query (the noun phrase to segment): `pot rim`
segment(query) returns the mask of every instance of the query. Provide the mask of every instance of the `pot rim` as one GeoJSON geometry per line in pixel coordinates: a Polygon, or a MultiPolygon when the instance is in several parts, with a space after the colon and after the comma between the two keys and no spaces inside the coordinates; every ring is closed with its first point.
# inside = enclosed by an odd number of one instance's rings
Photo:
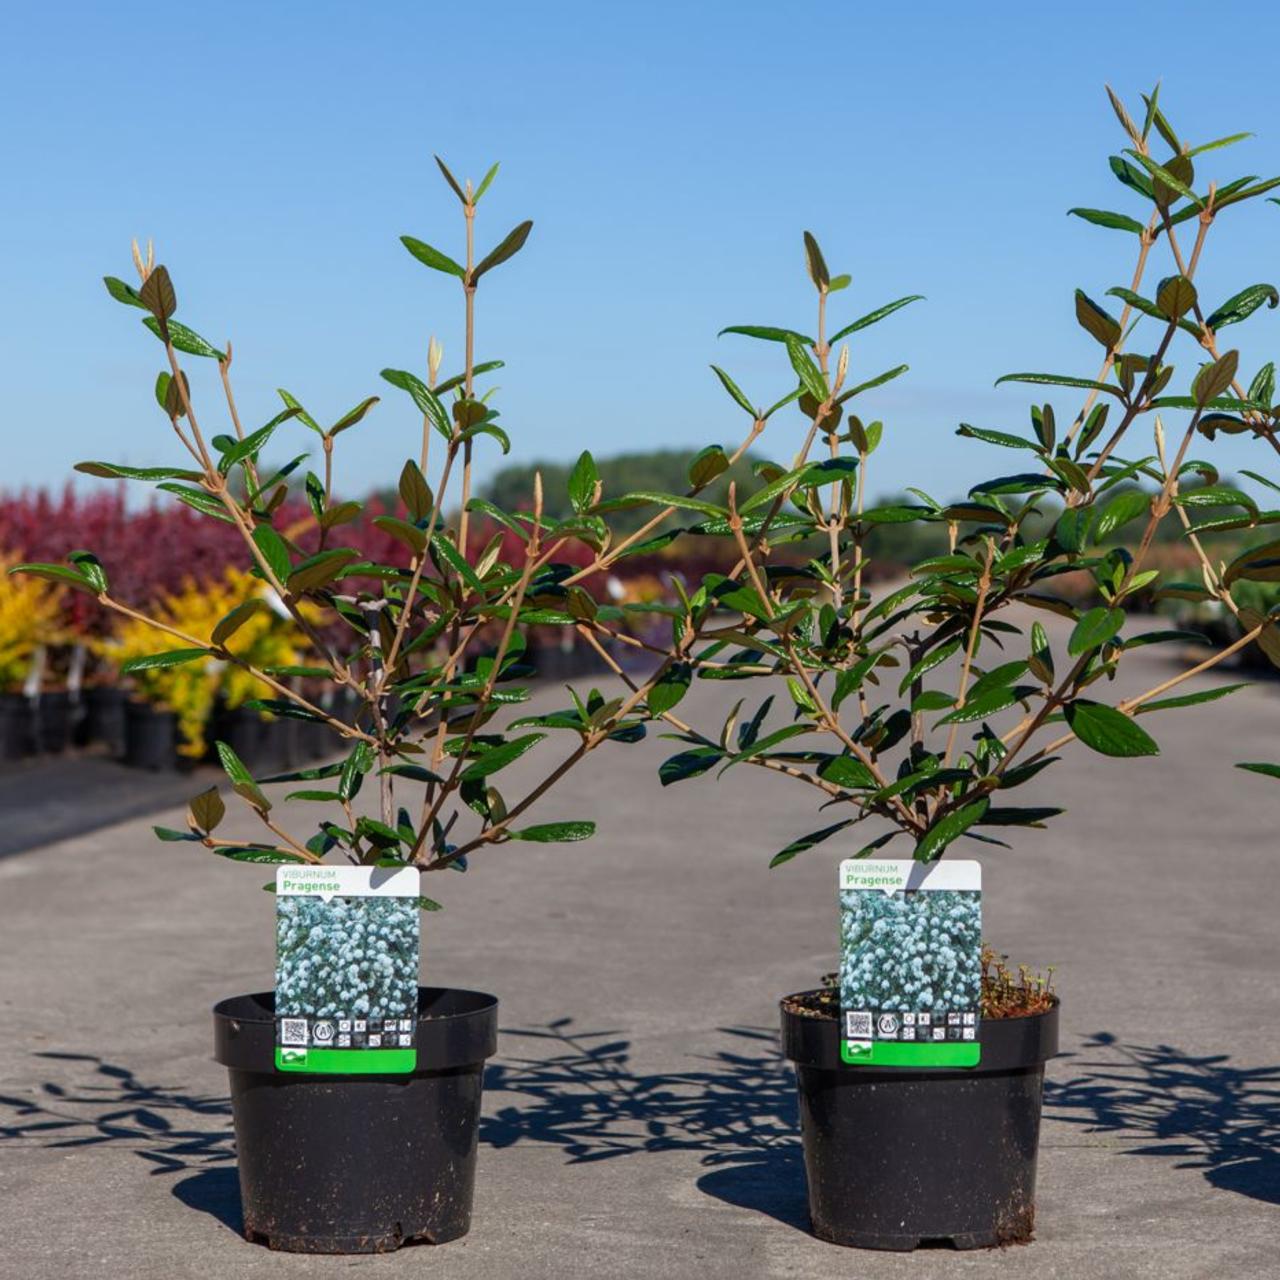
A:
{"type": "Polygon", "coordinates": [[[960,1077],[999,1072],[1039,1069],[1059,1052],[1060,999],[1055,994],[1051,1008],[1042,1012],[1010,1018],[981,1019],[979,1037],[982,1048],[981,1062],[970,1068],[862,1066],[843,1063],[840,1053],[840,1019],[805,1016],[787,1008],[787,1002],[799,995],[811,994],[812,989],[783,997],[780,1003],[783,1054],[798,1067],[840,1071],[849,1081],[883,1081],[887,1079],[960,1077]]]}
{"type": "MultiPolygon", "coordinates": [[[[417,1067],[412,1075],[462,1068],[476,1068],[497,1051],[497,997],[484,992],[458,988],[418,986],[417,1067]],[[462,1005],[451,1011],[432,1015],[432,1004],[462,1005]]],[[[232,1069],[270,1075],[278,1081],[302,1082],[334,1077],[305,1073],[276,1073],[274,991],[250,993],[225,998],[214,1005],[214,1060],[232,1069]]],[[[339,1078],[372,1080],[404,1079],[409,1077],[372,1075],[339,1078]]]]}

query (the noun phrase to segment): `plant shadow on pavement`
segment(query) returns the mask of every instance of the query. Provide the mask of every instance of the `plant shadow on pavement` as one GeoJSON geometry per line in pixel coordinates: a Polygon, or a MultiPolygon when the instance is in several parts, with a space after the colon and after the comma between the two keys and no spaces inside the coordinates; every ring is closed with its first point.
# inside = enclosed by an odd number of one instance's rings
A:
{"type": "Polygon", "coordinates": [[[1082,1073],[1067,1081],[1045,1081],[1046,1114],[1056,1121],[1085,1126],[1089,1132],[1116,1132],[1135,1139],[1125,1154],[1181,1158],[1176,1167],[1200,1169],[1211,1186],[1271,1204],[1280,1204],[1280,1087],[1280,1066],[1249,1068],[1233,1066],[1228,1055],[1194,1056],[1168,1045],[1145,1046],[1126,1044],[1110,1033],[1097,1033],[1083,1045],[1083,1055],[1100,1054],[1096,1059],[1075,1062],[1082,1073]]]}
{"type": "Polygon", "coordinates": [[[84,1053],[43,1052],[33,1056],[44,1061],[70,1064],[77,1083],[45,1080],[30,1097],[0,1094],[0,1144],[23,1143],[67,1151],[107,1145],[132,1151],[153,1166],[152,1174],[190,1173],[173,1187],[172,1194],[188,1207],[209,1214],[240,1235],[241,1215],[229,1097],[224,1095],[192,1093],[180,1086],[146,1083],[130,1069],[84,1053]]]}
{"type": "Polygon", "coordinates": [[[797,1229],[809,1229],[792,1072],[779,1053],[776,1032],[756,1027],[721,1028],[718,1034],[732,1038],[731,1047],[693,1058],[697,1065],[688,1071],[640,1074],[632,1067],[630,1042],[611,1032],[575,1031],[572,1018],[563,1018],[538,1028],[504,1030],[504,1036],[542,1041],[548,1052],[534,1059],[506,1055],[488,1069],[485,1084],[489,1114],[482,1120],[481,1141],[498,1148],[529,1142],[561,1147],[571,1163],[587,1163],[638,1154],[683,1151],[698,1153],[705,1171],[696,1184],[708,1196],[770,1216],[797,1229]],[[504,1093],[522,1095],[513,1105],[497,1105],[494,1100],[504,1093]]]}

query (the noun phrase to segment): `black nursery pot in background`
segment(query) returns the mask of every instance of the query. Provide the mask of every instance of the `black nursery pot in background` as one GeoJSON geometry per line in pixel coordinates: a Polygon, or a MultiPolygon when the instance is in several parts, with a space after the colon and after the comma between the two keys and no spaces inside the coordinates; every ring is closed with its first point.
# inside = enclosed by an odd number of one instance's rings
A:
{"type": "Polygon", "coordinates": [[[274,1064],[274,994],[265,993],[229,998],[215,1006],[215,1059],[229,1069],[245,1236],[279,1251],[342,1254],[386,1252],[411,1243],[442,1243],[463,1236],[470,1228],[484,1061],[496,1051],[497,999],[491,995],[458,989],[420,988],[417,1039],[418,1069],[409,1074],[340,1076],[277,1071],[274,1064]]]}
{"type": "Polygon", "coordinates": [[[85,745],[102,745],[113,758],[123,756],[126,748],[126,695],[123,689],[108,685],[94,685],[84,690],[83,697],[85,713],[80,726],[79,740],[85,745]]]}
{"type": "Polygon", "coordinates": [[[967,1249],[1029,1241],[1034,1230],[1036,1170],[1044,1065],[1058,1049],[1058,1005],[1043,1014],[981,1022],[982,1062],[972,1069],[871,1068],[841,1062],[839,1022],[836,1018],[807,1016],[782,1003],[783,1053],[795,1064],[812,1231],[819,1237],[839,1245],[906,1251],[936,1241],[967,1249]]]}
{"type": "Polygon", "coordinates": [[[67,690],[58,690],[42,694],[36,699],[34,708],[37,751],[50,754],[58,754],[64,751],[70,743],[74,716],[79,709],[79,701],[74,701],[67,690]]]}
{"type": "Polygon", "coordinates": [[[177,765],[177,716],[173,712],[156,708],[147,703],[129,700],[125,709],[125,763],[131,766],[156,771],[174,769],[177,765]]]}
{"type": "Polygon", "coordinates": [[[30,699],[21,694],[6,693],[0,695],[0,759],[9,760],[21,758],[31,751],[34,738],[34,724],[30,699]]]}

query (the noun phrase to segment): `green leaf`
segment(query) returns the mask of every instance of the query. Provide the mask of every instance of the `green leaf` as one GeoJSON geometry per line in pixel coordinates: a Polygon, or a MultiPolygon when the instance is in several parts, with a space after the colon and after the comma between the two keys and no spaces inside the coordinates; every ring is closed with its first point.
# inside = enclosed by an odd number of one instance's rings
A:
{"type": "Polygon", "coordinates": [[[259,846],[248,845],[236,847],[217,847],[211,850],[219,856],[238,862],[278,865],[303,863],[307,860],[300,855],[285,850],[266,848],[259,846]]]}
{"type": "Polygon", "coordinates": [[[433,506],[433,496],[430,487],[416,462],[409,458],[404,464],[398,481],[398,493],[408,512],[410,519],[415,522],[423,520],[431,513],[433,506]]]}
{"type": "Polygon", "coordinates": [[[939,858],[947,846],[982,818],[989,808],[989,800],[985,797],[944,816],[925,833],[915,847],[913,858],[920,862],[931,862],[939,858]]]}
{"type": "Polygon", "coordinates": [[[1116,347],[1120,340],[1121,330],[1118,321],[1091,299],[1082,290],[1076,289],[1075,294],[1075,312],[1078,323],[1108,351],[1116,347]]]}
{"type": "Polygon", "coordinates": [[[449,417],[438,397],[423,381],[407,371],[384,368],[379,375],[386,381],[409,394],[420,411],[430,420],[437,431],[447,438],[453,434],[449,417]]]}
{"type": "Polygon", "coordinates": [[[150,273],[138,292],[138,298],[146,308],[160,321],[165,321],[175,313],[177,305],[176,294],[166,267],[158,264],[150,273]]]}
{"type": "Polygon", "coordinates": [[[994,385],[998,386],[1006,382],[1012,382],[1061,386],[1103,392],[1122,398],[1121,390],[1117,385],[1064,375],[1037,373],[1014,373],[999,377],[994,385]]]}
{"type": "Polygon", "coordinates": [[[191,832],[177,830],[160,826],[153,826],[152,829],[157,838],[166,842],[200,842],[201,837],[191,832]]]}
{"type": "Polygon", "coordinates": [[[432,549],[435,554],[461,576],[470,588],[478,593],[483,593],[483,584],[466,558],[453,542],[442,531],[433,535],[431,542],[432,549]]]}
{"type": "Polygon", "coordinates": [[[464,206],[470,203],[465,193],[445,163],[439,155],[432,156],[446,181],[464,206]]]}
{"type": "Polygon", "coordinates": [[[1236,768],[1257,773],[1262,775],[1280,779],[1280,764],[1260,762],[1245,762],[1235,764],[1236,768]]]}
{"type": "Polygon", "coordinates": [[[187,648],[162,652],[128,659],[119,666],[121,674],[131,674],[135,672],[156,669],[166,669],[209,656],[208,650],[200,648],[187,648]]]}
{"type": "Polygon", "coordinates": [[[194,482],[202,479],[202,472],[166,467],[138,468],[98,461],[86,461],[75,464],[74,471],[97,477],[106,478],[137,479],[147,481],[173,479],[194,482]]]}
{"type": "Polygon", "coordinates": [[[1151,506],[1150,496],[1139,491],[1130,491],[1120,494],[1109,502],[1098,517],[1093,529],[1093,538],[1099,543],[1137,517],[1149,513],[1151,506]]]}
{"type": "Polygon", "coordinates": [[[1079,740],[1101,754],[1112,757],[1134,757],[1160,754],[1157,743],[1127,715],[1108,705],[1079,699],[1066,705],[1065,712],[1068,725],[1079,740]]]}
{"type": "Polygon", "coordinates": [[[92,582],[82,573],[62,565],[43,563],[23,563],[10,567],[7,573],[28,575],[50,581],[60,585],[67,585],[96,595],[97,591],[92,582]]]}
{"type": "Polygon", "coordinates": [[[583,451],[572,469],[568,481],[569,498],[574,511],[582,515],[593,505],[596,486],[599,478],[597,466],[590,452],[583,451]]]}
{"type": "Polygon", "coordinates": [[[1280,539],[1244,551],[1227,566],[1223,581],[1224,585],[1228,585],[1240,579],[1271,582],[1280,581],[1280,539]]]}
{"type": "Polygon", "coordinates": [[[596,824],[591,821],[566,821],[560,822],[534,825],[521,830],[508,832],[509,839],[543,843],[550,842],[579,842],[590,838],[596,833],[596,824]]]}
{"type": "Polygon", "coordinates": [[[1196,306],[1198,299],[1198,293],[1192,281],[1182,275],[1174,275],[1161,281],[1157,289],[1156,306],[1168,319],[1179,320],[1196,306]]]}
{"type": "Polygon", "coordinates": [[[379,402],[380,396],[371,396],[349,411],[330,427],[328,433],[328,437],[334,437],[355,425],[362,419],[373,406],[379,402]]]}
{"type": "Polygon", "coordinates": [[[1203,209],[1205,203],[1188,185],[1193,176],[1192,162],[1184,155],[1176,155],[1162,166],[1149,157],[1135,150],[1127,150],[1127,154],[1146,170],[1154,178],[1153,186],[1154,198],[1160,206],[1165,207],[1173,203],[1175,193],[1187,199],[1197,208],[1203,209]]]}
{"type": "Polygon", "coordinates": [[[348,804],[358,793],[361,787],[364,775],[373,767],[373,752],[369,743],[361,741],[355,744],[343,762],[339,775],[338,788],[339,800],[348,804]]]}
{"type": "Polygon", "coordinates": [[[1049,807],[990,807],[978,825],[987,826],[1018,826],[1042,828],[1046,820],[1065,812],[1063,808],[1049,807]]]}
{"type": "Polygon", "coordinates": [[[322,588],[338,578],[346,566],[360,558],[360,552],[350,548],[339,548],[315,554],[299,562],[288,575],[285,585],[288,593],[295,596],[322,588]]]}
{"type": "Polygon", "coordinates": [[[224,769],[231,781],[235,792],[250,803],[258,812],[264,814],[270,811],[271,803],[240,758],[228,744],[220,740],[215,743],[216,752],[224,769]]]}
{"type": "Polygon", "coordinates": [[[378,516],[373,519],[372,523],[405,545],[415,554],[419,554],[424,550],[426,543],[426,534],[415,525],[394,516],[378,516]]]}
{"type": "Polygon", "coordinates": [[[786,863],[807,850],[828,839],[833,835],[853,824],[856,819],[846,819],[794,840],[783,849],[773,856],[769,863],[770,869],[786,863]]]}
{"type": "Polygon", "coordinates": [[[1141,235],[1144,230],[1143,224],[1126,215],[1109,211],[1078,207],[1068,210],[1068,215],[1075,215],[1090,223],[1107,228],[1122,230],[1141,235]]]}
{"type": "Polygon", "coordinates": [[[317,434],[322,436],[325,434],[323,430],[315,420],[288,391],[282,388],[278,388],[277,393],[287,408],[292,410],[299,421],[317,434]]]}
{"type": "Polygon", "coordinates": [[[903,364],[885,371],[868,380],[858,384],[849,389],[842,392],[838,398],[837,403],[842,404],[862,392],[873,389],[895,379],[908,371],[909,365],[903,364]]]}
{"type": "Polygon", "coordinates": [[[1229,389],[1235,377],[1238,366],[1239,352],[1233,349],[1226,352],[1218,359],[1202,368],[1192,383],[1192,393],[1198,407],[1204,408],[1229,389]]]}
{"type": "Polygon", "coordinates": [[[757,416],[756,410],[738,386],[720,367],[713,365],[709,366],[717,376],[724,388],[734,401],[754,420],[757,416]]]}
{"type": "Polygon", "coordinates": [[[1263,283],[1250,286],[1233,296],[1206,319],[1206,325],[1215,331],[1227,325],[1241,322],[1264,304],[1273,309],[1280,305],[1280,293],[1275,286],[1263,283]]]}
{"type": "Polygon", "coordinates": [[[887,304],[859,318],[836,332],[829,340],[829,345],[833,345],[849,335],[874,324],[915,301],[925,300],[924,295],[909,295],[887,304]]]}
{"type": "Polygon", "coordinates": [[[495,162],[486,173],[473,194],[472,203],[476,205],[488,189],[498,172],[499,168],[499,162],[495,162]]]}
{"type": "Polygon", "coordinates": [[[462,782],[472,782],[497,772],[517,759],[546,737],[545,734],[535,733],[520,737],[489,748],[460,774],[462,782]]]}
{"type": "Polygon", "coordinates": [[[286,581],[291,570],[291,558],[287,547],[282,537],[269,525],[263,524],[257,526],[252,533],[252,540],[278,581],[282,582],[286,581]]]}
{"type": "Polygon", "coordinates": [[[102,279],[110,296],[118,302],[146,310],[146,305],[141,299],[137,290],[125,282],[115,277],[107,276],[102,279]]]}
{"type": "Polygon", "coordinates": [[[710,445],[700,451],[690,462],[688,473],[690,484],[694,489],[702,489],[729,468],[729,459],[720,445],[710,445]]]}
{"type": "Polygon", "coordinates": [[[1141,704],[1135,709],[1135,714],[1140,715],[1149,712],[1190,706],[1215,701],[1240,689],[1250,687],[1248,682],[1217,686],[1197,692],[1149,702],[1141,704]]]}
{"type": "Polygon", "coordinates": [[[822,779],[838,787],[854,789],[870,789],[878,786],[873,774],[867,766],[852,755],[845,754],[831,757],[818,766],[817,773],[822,779]]]}
{"type": "Polygon", "coordinates": [[[1034,452],[1040,452],[1040,447],[1036,442],[1007,433],[974,427],[966,423],[962,423],[957,430],[956,435],[973,438],[984,442],[1004,447],[1030,450],[1034,452]]]}
{"type": "Polygon", "coordinates": [[[1019,700],[1017,691],[1003,688],[997,688],[965,702],[962,706],[939,719],[938,726],[965,723],[985,719],[1009,707],[1019,700]]]}
{"type": "Polygon", "coordinates": [[[830,394],[824,377],[809,355],[804,344],[794,338],[786,338],[786,347],[790,361],[802,385],[808,393],[821,404],[827,400],[830,394]]]}
{"type": "Polygon", "coordinates": [[[405,235],[400,237],[406,249],[419,261],[425,265],[443,273],[454,275],[460,279],[465,279],[467,273],[463,267],[447,255],[427,244],[413,237],[405,235]]]}
{"type": "MultiPolygon", "coordinates": [[[[220,361],[226,359],[226,352],[220,350],[189,328],[177,321],[169,320],[166,325],[169,341],[175,349],[189,355],[216,359],[220,361]]],[[[164,339],[159,321],[153,316],[146,316],[141,322],[159,338],[164,339]]]]}
{"type": "Polygon", "coordinates": [[[803,234],[807,270],[812,281],[817,289],[821,292],[828,289],[830,282],[830,275],[824,258],[815,237],[807,229],[803,234]]]}
{"type": "MultiPolygon", "coordinates": [[[[599,506],[597,510],[613,509],[616,501],[616,509],[648,503],[695,511],[709,515],[722,517],[726,514],[724,509],[712,503],[692,497],[645,490],[628,493],[621,498],[599,506]]],[[[740,512],[745,511],[747,507],[739,507],[740,512]]]]}
{"type": "Polygon", "coordinates": [[[671,665],[649,692],[647,703],[651,715],[659,716],[675,707],[683,698],[690,687],[692,672],[691,664],[678,662],[671,665]]]}
{"type": "Polygon", "coordinates": [[[1069,655],[1077,656],[1100,647],[1114,637],[1124,625],[1125,615],[1124,610],[1099,606],[1085,612],[1075,625],[1068,642],[1069,655]]]}
{"type": "Polygon", "coordinates": [[[87,579],[96,592],[107,593],[109,584],[105,570],[97,556],[92,552],[85,550],[73,550],[67,554],[68,561],[87,579]]]}
{"type": "Polygon", "coordinates": [[[208,833],[216,829],[225,815],[225,805],[216,786],[203,790],[189,802],[189,813],[192,820],[201,831],[208,833]]]}
{"type": "Polygon", "coordinates": [[[809,347],[813,346],[813,339],[792,330],[766,326],[742,325],[727,327],[721,330],[718,336],[726,334],[735,334],[760,339],[785,343],[793,339],[809,347]]]}
{"type": "Polygon", "coordinates": [[[513,229],[499,244],[477,264],[471,274],[471,284],[475,283],[486,273],[494,267],[510,259],[523,247],[533,227],[532,220],[526,220],[513,229]]]}
{"type": "Polygon", "coordinates": [[[678,754],[669,758],[660,766],[659,775],[661,785],[665,787],[675,782],[697,776],[709,770],[726,755],[722,750],[714,747],[699,747],[678,754]]]}

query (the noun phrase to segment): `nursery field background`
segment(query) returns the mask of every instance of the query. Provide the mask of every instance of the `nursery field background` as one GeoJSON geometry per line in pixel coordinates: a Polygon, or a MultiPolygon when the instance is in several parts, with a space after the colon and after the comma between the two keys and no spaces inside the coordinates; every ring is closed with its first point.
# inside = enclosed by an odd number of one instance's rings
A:
{"type": "MultiPolygon", "coordinates": [[[[0,862],[0,1173],[1,1275],[33,1280],[73,1275],[156,1277],[376,1274],[455,1277],[666,1276],[987,1276],[1181,1280],[1272,1274],[1280,1187],[1280,1031],[1273,1016],[1280,941],[1275,915],[1275,841],[1267,781],[1232,769],[1232,760],[1266,757],[1280,704],[1280,687],[1267,683],[1216,704],[1211,735],[1202,709],[1151,717],[1164,757],[1110,769],[1077,749],[1064,764],[1074,802],[1048,829],[984,854],[986,930],[1019,960],[1055,966],[1064,1005],[1064,1055],[1049,1066],[1036,1243],[1001,1253],[849,1254],[808,1235],[792,1079],[776,1050],[777,996],[813,983],[836,956],[835,851],[818,850],[770,874],[764,862],[814,816],[786,788],[740,774],[662,789],[655,774],[666,744],[650,742],[593,756],[578,808],[601,824],[597,838],[571,852],[544,846],[479,855],[467,875],[432,877],[447,910],[425,918],[425,980],[494,989],[502,996],[500,1052],[488,1069],[474,1231],[456,1244],[363,1261],[270,1254],[241,1240],[225,1072],[211,1062],[209,1006],[226,992],[270,985],[272,904],[258,872],[156,844],[140,819],[0,862]],[[651,767],[622,776],[623,752],[638,752],[651,767]]],[[[1129,692],[1168,669],[1140,649],[1122,681],[1129,692]]],[[[720,687],[696,692],[709,712],[728,703],[720,687]]],[[[556,706],[563,694],[546,688],[537,701],[556,706]]]]}

